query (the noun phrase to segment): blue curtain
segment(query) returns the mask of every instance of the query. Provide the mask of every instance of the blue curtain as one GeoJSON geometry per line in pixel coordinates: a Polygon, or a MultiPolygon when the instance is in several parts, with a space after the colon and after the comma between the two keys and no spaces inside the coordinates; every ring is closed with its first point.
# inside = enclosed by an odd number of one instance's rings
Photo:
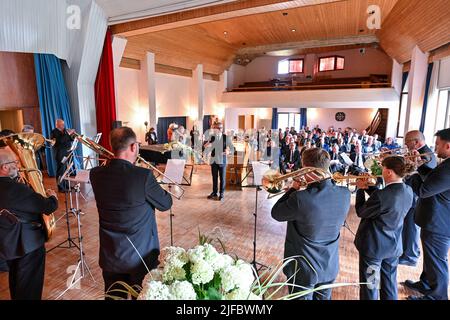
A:
{"type": "Polygon", "coordinates": [[[307,108],[300,108],[300,129],[304,129],[307,125],[307,108]]]}
{"type": "MultiPolygon", "coordinates": [[[[74,128],[71,117],[69,100],[62,72],[61,62],[57,57],[52,54],[34,54],[35,70],[38,95],[39,99],[42,128],[43,135],[49,139],[51,131],[55,128],[56,119],[63,119],[65,123],[66,128],[74,128]]],[[[54,159],[52,148],[45,148],[46,156],[47,168],[49,176],[55,176],[56,166],[54,159]]],[[[79,161],[75,161],[76,165],[79,161]]]]}
{"type": "Polygon", "coordinates": [[[420,126],[419,130],[422,132],[424,131],[425,121],[427,108],[428,100],[428,96],[430,87],[431,79],[433,68],[433,63],[429,63],[428,68],[426,82],[425,92],[423,106],[421,120],[420,126]]]}
{"type": "Polygon", "coordinates": [[[171,123],[175,123],[180,126],[181,125],[185,127],[188,132],[189,132],[188,128],[186,128],[186,117],[160,117],[159,119],[158,117],[157,129],[158,141],[163,144],[168,142],[167,130],[169,126],[171,123]]]}
{"type": "Polygon", "coordinates": [[[272,123],[271,127],[273,130],[277,130],[279,129],[278,126],[278,113],[277,108],[272,108],[272,123]]]}

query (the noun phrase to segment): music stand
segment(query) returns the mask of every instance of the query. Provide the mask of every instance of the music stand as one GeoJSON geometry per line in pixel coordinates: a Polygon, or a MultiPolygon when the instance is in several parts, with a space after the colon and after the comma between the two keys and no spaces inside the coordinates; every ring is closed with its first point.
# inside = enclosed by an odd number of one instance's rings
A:
{"type": "MultiPolygon", "coordinates": [[[[83,238],[81,230],[81,226],[82,226],[80,217],[82,213],[79,207],[79,201],[80,187],[81,183],[89,183],[89,171],[85,170],[79,170],[76,176],[72,177],[68,174],[64,175],[64,179],[70,183],[75,183],[74,187],[69,190],[71,194],[72,190],[75,192],[75,204],[74,213],[77,219],[78,244],[77,248],[79,249],[79,259],[73,276],[71,280],[70,284],[57,298],[61,297],[77,283],[86,276],[86,271],[88,272],[93,282],[96,282],[85,259],[84,255],[83,242],[83,238]],[[77,279],[76,277],[79,272],[79,276],[77,279]]],[[[68,170],[65,172],[69,172],[69,168],[68,170]]]]}
{"type": "Polygon", "coordinates": [[[251,263],[254,267],[255,271],[258,272],[263,268],[270,268],[262,263],[257,262],[256,258],[257,236],[256,230],[257,228],[258,206],[258,192],[261,191],[262,179],[265,172],[270,169],[269,165],[260,161],[253,161],[251,164],[254,177],[253,181],[253,185],[245,187],[251,187],[255,188],[255,210],[253,216],[254,216],[253,249],[253,260],[251,263]],[[260,266],[258,269],[258,265],[260,266]]]}
{"type": "MultiPolygon", "coordinates": [[[[162,179],[161,183],[168,184],[170,192],[174,183],[173,182],[181,185],[183,180],[184,174],[184,169],[186,164],[186,160],[182,159],[168,159],[167,165],[166,165],[163,179],[162,179]]],[[[174,215],[171,206],[170,211],[170,236],[171,246],[173,246],[173,219],[174,215]]]]}

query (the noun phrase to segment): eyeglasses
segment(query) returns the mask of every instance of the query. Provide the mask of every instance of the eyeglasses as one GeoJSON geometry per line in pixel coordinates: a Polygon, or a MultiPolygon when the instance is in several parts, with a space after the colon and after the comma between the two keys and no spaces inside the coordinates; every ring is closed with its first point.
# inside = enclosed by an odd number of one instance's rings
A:
{"type": "Polygon", "coordinates": [[[17,160],[13,160],[15,161],[11,161],[3,163],[2,165],[8,165],[6,164],[16,163],[14,164],[19,165],[20,162],[17,160]]]}

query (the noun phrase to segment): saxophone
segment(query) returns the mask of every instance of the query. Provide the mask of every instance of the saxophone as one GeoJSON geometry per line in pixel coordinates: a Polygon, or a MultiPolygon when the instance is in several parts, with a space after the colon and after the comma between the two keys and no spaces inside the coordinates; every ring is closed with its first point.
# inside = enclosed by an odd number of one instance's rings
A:
{"type": "MultiPolygon", "coordinates": [[[[20,174],[20,179],[27,184],[36,192],[46,197],[46,191],[43,182],[42,172],[38,169],[35,152],[43,146],[47,140],[42,135],[35,133],[18,133],[20,134],[15,134],[2,138],[2,139],[16,155],[20,162],[21,167],[20,174]]],[[[46,241],[50,241],[56,226],[55,215],[53,213],[49,215],[43,214],[41,217],[45,233],[46,241]]]]}

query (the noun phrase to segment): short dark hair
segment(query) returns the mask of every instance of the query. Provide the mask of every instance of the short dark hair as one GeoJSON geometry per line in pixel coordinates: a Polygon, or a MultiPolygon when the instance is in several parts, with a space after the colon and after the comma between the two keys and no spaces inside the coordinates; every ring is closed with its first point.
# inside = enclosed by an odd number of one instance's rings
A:
{"type": "Polygon", "coordinates": [[[402,156],[387,156],[382,162],[382,166],[386,168],[394,171],[396,175],[400,177],[404,177],[405,175],[409,170],[406,165],[405,160],[402,156]]]}
{"type": "Polygon", "coordinates": [[[446,128],[446,129],[439,130],[435,135],[435,136],[441,138],[439,139],[443,140],[447,142],[450,142],[450,128],[446,128]]]}
{"type": "Polygon", "coordinates": [[[114,129],[110,132],[110,142],[113,152],[115,153],[126,150],[128,146],[135,142],[136,142],[137,138],[136,135],[132,129],[128,127],[122,127],[114,129]]]}
{"type": "Polygon", "coordinates": [[[319,168],[324,170],[328,170],[330,165],[330,156],[328,152],[321,148],[309,148],[311,149],[306,149],[302,154],[302,162],[303,166],[308,167],[314,167],[319,168]]]}

